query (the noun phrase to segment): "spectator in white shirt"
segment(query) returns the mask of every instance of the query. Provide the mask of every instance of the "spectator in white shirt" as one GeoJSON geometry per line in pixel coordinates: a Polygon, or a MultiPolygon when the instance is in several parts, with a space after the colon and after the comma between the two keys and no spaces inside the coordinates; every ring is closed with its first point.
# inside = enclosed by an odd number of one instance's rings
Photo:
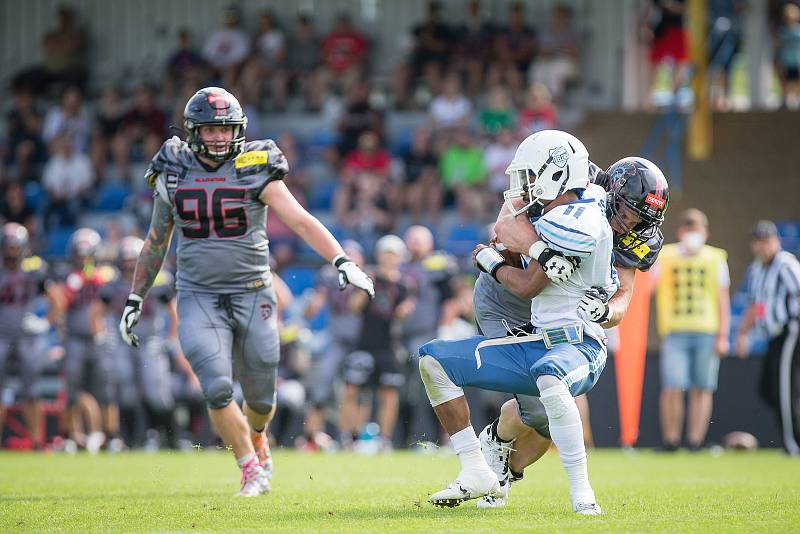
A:
{"type": "Polygon", "coordinates": [[[517,142],[511,129],[505,128],[498,132],[496,140],[487,147],[484,154],[484,161],[489,174],[489,179],[488,183],[491,193],[502,198],[503,191],[507,189],[509,180],[506,174],[506,169],[513,159],[516,152],[517,142]]]}
{"type": "Polygon", "coordinates": [[[52,140],[53,155],[47,163],[44,169],[42,182],[47,194],[47,201],[45,209],[45,223],[48,230],[58,226],[74,225],[80,213],[82,206],[88,198],[94,181],[94,175],[89,157],[85,154],[75,151],[69,137],[62,135],[52,140]]]}
{"type": "Polygon", "coordinates": [[[59,105],[51,108],[46,114],[42,131],[42,136],[45,142],[49,144],[57,137],[65,136],[70,139],[74,151],[83,154],[87,153],[89,145],[91,126],[90,115],[83,105],[82,95],[78,87],[69,87],[63,93],[59,105]]]}
{"type": "Polygon", "coordinates": [[[429,113],[435,129],[456,129],[465,126],[471,118],[472,112],[472,105],[470,101],[463,93],[459,77],[455,74],[451,74],[447,78],[444,84],[444,91],[430,102],[429,113]]]}
{"type": "Polygon", "coordinates": [[[238,68],[248,55],[250,51],[250,40],[246,32],[239,27],[240,19],[240,13],[238,7],[230,6],[223,11],[223,27],[212,33],[203,49],[203,56],[219,73],[223,80],[233,80],[238,68]]]}

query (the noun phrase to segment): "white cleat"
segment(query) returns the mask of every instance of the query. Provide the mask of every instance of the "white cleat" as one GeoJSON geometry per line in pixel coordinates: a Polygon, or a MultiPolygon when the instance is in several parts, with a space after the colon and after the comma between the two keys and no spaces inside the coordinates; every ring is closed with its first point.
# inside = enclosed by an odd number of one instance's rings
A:
{"type": "Polygon", "coordinates": [[[487,495],[477,500],[476,507],[479,509],[487,509],[500,508],[505,507],[508,502],[510,488],[507,489],[505,495],[499,495],[495,496],[491,495],[487,495]]]}
{"type": "Polygon", "coordinates": [[[491,428],[492,424],[488,424],[480,433],[479,438],[482,453],[487,463],[497,477],[500,485],[500,492],[496,495],[489,495],[479,499],[476,505],[479,508],[496,508],[506,506],[508,499],[508,495],[510,491],[510,473],[508,465],[509,456],[513,450],[513,440],[510,442],[502,442],[496,439],[492,435],[491,428]]]}
{"type": "Polygon", "coordinates": [[[599,505],[593,500],[577,500],[573,502],[573,511],[580,515],[599,515],[603,513],[599,505]]]}
{"type": "Polygon", "coordinates": [[[257,459],[253,459],[249,463],[242,467],[241,489],[235,495],[239,497],[255,497],[269,492],[271,488],[270,483],[257,459]]]}
{"type": "Polygon", "coordinates": [[[463,501],[480,498],[487,495],[497,495],[500,491],[500,486],[496,476],[491,470],[474,470],[473,471],[461,472],[456,480],[446,488],[430,496],[429,500],[433,505],[441,507],[454,507],[460,505],[463,501]]]}

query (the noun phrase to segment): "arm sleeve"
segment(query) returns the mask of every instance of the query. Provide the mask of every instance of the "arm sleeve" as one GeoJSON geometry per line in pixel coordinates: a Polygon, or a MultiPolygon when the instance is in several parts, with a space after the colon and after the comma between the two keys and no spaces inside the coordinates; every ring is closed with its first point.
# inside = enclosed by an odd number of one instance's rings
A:
{"type": "MultiPolygon", "coordinates": [[[[578,228],[576,224],[577,218],[570,214],[566,214],[561,205],[541,217],[535,224],[536,230],[541,239],[552,249],[562,253],[567,256],[588,257],[593,253],[597,245],[597,241],[594,236],[578,228]]],[[[583,208],[587,210],[596,208],[583,208]]]]}

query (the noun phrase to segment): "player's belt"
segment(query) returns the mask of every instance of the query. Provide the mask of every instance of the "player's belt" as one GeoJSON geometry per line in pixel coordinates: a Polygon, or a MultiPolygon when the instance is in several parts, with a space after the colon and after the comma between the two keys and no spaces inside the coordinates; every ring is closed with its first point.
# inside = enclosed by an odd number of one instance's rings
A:
{"type": "Polygon", "coordinates": [[[537,329],[538,333],[542,335],[543,342],[548,349],[558,345],[567,344],[578,344],[583,342],[583,327],[580,323],[561,327],[545,328],[541,328],[537,329]]]}
{"type": "Polygon", "coordinates": [[[507,323],[503,321],[510,336],[522,337],[539,335],[548,349],[558,345],[567,344],[577,344],[583,342],[583,325],[579,324],[568,325],[557,327],[543,328],[535,327],[530,323],[518,327],[510,328],[507,323]]]}

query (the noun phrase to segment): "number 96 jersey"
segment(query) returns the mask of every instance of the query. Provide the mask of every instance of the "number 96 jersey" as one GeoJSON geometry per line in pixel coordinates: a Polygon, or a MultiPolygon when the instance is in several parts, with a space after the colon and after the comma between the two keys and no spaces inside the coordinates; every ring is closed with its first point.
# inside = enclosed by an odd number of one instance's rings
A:
{"type": "Polygon", "coordinates": [[[235,293],[260,288],[270,283],[269,257],[266,224],[267,207],[258,198],[269,182],[282,179],[288,173],[288,164],[283,154],[272,140],[246,142],[243,152],[212,170],[201,163],[183,140],[173,137],[165,142],[152,161],[146,175],[149,185],[155,188],[154,202],[165,202],[169,205],[179,239],[177,254],[178,271],[176,278],[176,289],[181,290],[221,293],[235,293]]]}

